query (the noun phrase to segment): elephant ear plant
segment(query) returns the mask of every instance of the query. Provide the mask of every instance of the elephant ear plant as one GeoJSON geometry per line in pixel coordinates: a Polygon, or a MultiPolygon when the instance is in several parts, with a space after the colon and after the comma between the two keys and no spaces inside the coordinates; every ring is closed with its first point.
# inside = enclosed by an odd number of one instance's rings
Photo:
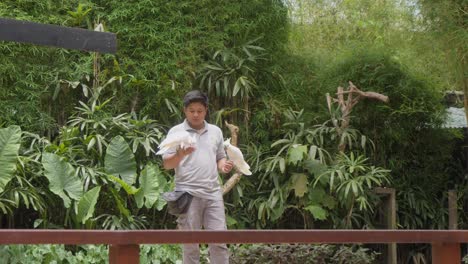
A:
{"type": "Polygon", "coordinates": [[[14,192],[8,183],[14,178],[16,169],[16,164],[18,157],[18,152],[20,147],[21,133],[21,129],[17,126],[10,126],[9,128],[0,128],[0,215],[3,214],[8,215],[13,213],[14,208],[19,206],[18,201],[11,197],[14,192]]]}
{"type": "Polygon", "coordinates": [[[17,223],[15,216],[24,215],[24,213],[19,213],[17,209],[26,210],[33,210],[41,214],[45,213],[46,204],[44,198],[41,194],[40,189],[35,186],[34,179],[28,176],[27,164],[36,163],[34,159],[21,155],[21,143],[28,134],[27,132],[22,132],[20,127],[12,125],[6,128],[0,128],[0,221],[1,223],[5,216],[7,227],[13,228],[17,223]]]}
{"type": "Polygon", "coordinates": [[[7,184],[13,178],[14,172],[16,168],[16,162],[18,157],[18,153],[20,146],[21,135],[21,131],[20,127],[16,126],[10,126],[12,127],[4,128],[0,129],[0,194],[4,191],[7,184]]]}
{"type": "Polygon", "coordinates": [[[52,141],[30,133],[25,133],[24,142],[29,144],[29,148],[20,148],[21,138],[21,130],[17,127],[0,129],[0,206],[0,212],[12,216],[17,205],[14,199],[7,199],[5,192],[13,179],[19,178],[18,173],[31,182],[29,186],[27,180],[24,184],[36,190],[33,197],[24,196],[28,204],[32,204],[34,210],[41,212],[35,223],[35,227],[87,228],[124,229],[142,229],[148,227],[147,215],[152,215],[151,222],[157,224],[166,202],[161,198],[161,194],[169,189],[168,175],[161,171],[157,163],[151,162],[154,151],[163,134],[159,125],[148,117],[139,118],[134,114],[122,114],[115,116],[106,111],[106,106],[112,99],[108,99],[101,104],[98,96],[93,96],[88,103],[81,102],[72,116],[67,126],[62,127],[56,138],[52,141]]]}

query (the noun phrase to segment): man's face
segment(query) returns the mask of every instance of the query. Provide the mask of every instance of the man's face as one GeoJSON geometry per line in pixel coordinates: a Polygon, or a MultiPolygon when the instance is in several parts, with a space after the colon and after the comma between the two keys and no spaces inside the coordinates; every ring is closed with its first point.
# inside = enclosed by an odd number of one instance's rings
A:
{"type": "Polygon", "coordinates": [[[194,103],[190,103],[187,107],[184,107],[184,112],[188,122],[191,127],[195,129],[199,129],[203,128],[204,124],[204,122],[207,112],[207,107],[205,107],[202,103],[198,102],[192,102],[194,103]]]}

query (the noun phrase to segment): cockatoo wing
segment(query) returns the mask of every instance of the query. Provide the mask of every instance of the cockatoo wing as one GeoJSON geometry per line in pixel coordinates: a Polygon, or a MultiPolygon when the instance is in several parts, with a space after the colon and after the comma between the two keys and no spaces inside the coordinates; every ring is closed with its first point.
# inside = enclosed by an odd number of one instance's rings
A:
{"type": "Polygon", "coordinates": [[[185,148],[187,146],[194,144],[193,139],[187,131],[179,131],[170,134],[159,144],[159,148],[160,150],[155,154],[159,155],[163,154],[169,150],[176,147],[181,146],[185,148]]]}
{"type": "Polygon", "coordinates": [[[232,145],[228,145],[226,149],[226,152],[230,160],[233,161],[235,168],[240,172],[245,175],[251,175],[250,167],[245,161],[242,153],[239,148],[236,147],[232,145]]]}

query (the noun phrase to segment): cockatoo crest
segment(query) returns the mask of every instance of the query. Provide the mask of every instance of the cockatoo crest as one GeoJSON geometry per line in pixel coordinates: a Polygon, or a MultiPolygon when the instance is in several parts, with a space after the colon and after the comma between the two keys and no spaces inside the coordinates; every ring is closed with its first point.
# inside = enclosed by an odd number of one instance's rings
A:
{"type": "Polygon", "coordinates": [[[160,155],[161,155],[173,148],[180,148],[185,149],[189,147],[191,147],[195,145],[197,141],[195,135],[191,136],[189,132],[185,131],[179,131],[169,134],[159,145],[159,151],[155,154],[160,155]]]}
{"type": "Polygon", "coordinates": [[[229,159],[229,160],[233,161],[234,165],[235,168],[241,173],[245,175],[251,175],[250,167],[245,161],[242,153],[239,148],[238,148],[234,146],[230,143],[230,138],[226,139],[223,144],[226,150],[227,155],[229,159]]]}

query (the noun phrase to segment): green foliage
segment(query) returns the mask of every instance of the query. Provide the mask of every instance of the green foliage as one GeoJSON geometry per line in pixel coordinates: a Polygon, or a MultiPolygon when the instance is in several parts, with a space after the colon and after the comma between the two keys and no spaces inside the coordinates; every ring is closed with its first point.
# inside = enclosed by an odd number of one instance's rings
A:
{"type": "MultiPolygon", "coordinates": [[[[401,65],[392,55],[385,51],[370,48],[366,50],[356,49],[339,63],[333,64],[318,77],[323,88],[332,92],[338,85],[343,85],[350,80],[362,90],[378,92],[389,96],[390,100],[389,104],[377,103],[369,100],[361,102],[353,109],[353,116],[358,117],[352,120],[352,125],[367,135],[372,138],[377,150],[372,159],[377,165],[390,169],[393,177],[393,185],[398,191],[399,214],[405,228],[420,228],[433,226],[434,218],[440,213],[445,214],[438,200],[452,186],[462,183],[460,167],[452,158],[453,146],[458,135],[451,130],[438,129],[443,119],[443,106],[440,100],[441,96],[427,80],[401,65]],[[418,202],[425,203],[432,209],[416,208],[418,202]],[[413,199],[407,199],[418,193],[423,195],[414,197],[415,203],[408,203],[413,199]],[[414,192],[416,186],[425,192],[414,192]],[[406,219],[412,215],[421,219],[406,219]],[[415,211],[420,212],[423,216],[414,215],[415,211]],[[449,174],[446,168],[453,167],[449,174]]],[[[444,226],[444,221],[438,223],[439,227],[444,226]]]]}
{"type": "Polygon", "coordinates": [[[95,208],[99,195],[101,188],[100,186],[97,186],[85,193],[80,200],[78,204],[78,208],[77,219],[80,222],[84,224],[94,213],[95,208]]]}
{"type": "Polygon", "coordinates": [[[0,103],[0,109],[4,114],[0,120],[7,125],[14,124],[20,125],[24,130],[44,135],[54,136],[57,128],[65,124],[76,102],[83,98],[78,88],[95,88],[115,75],[123,77],[119,84],[113,84],[113,89],[105,92],[116,97],[110,113],[137,112],[150,115],[166,124],[173,123],[175,118],[180,119],[180,98],[191,86],[193,75],[205,61],[212,52],[227,47],[233,47],[252,39],[259,38],[259,44],[273,54],[281,53],[287,40],[288,25],[287,10],[282,1],[277,0],[233,1],[216,1],[212,0],[194,1],[153,1],[141,0],[133,2],[91,0],[83,2],[75,1],[41,0],[34,3],[27,1],[16,2],[7,0],[0,5],[0,16],[9,18],[92,29],[99,23],[104,24],[104,30],[118,33],[119,47],[117,55],[86,54],[82,52],[12,43],[1,43],[0,48],[1,59],[0,76],[0,103]],[[80,82],[86,86],[77,86],[75,82],[80,82]]]}
{"type": "MultiPolygon", "coordinates": [[[[14,228],[15,224],[12,220],[15,214],[21,214],[24,216],[25,212],[22,210],[33,210],[41,214],[45,212],[47,206],[44,198],[37,186],[33,185],[33,180],[27,178],[23,175],[24,171],[21,165],[17,164],[17,168],[11,181],[6,186],[2,193],[0,191],[0,213],[9,217],[9,226],[14,228]]],[[[20,164],[24,164],[20,155],[18,158],[21,162],[20,164]]]]}
{"type": "Polygon", "coordinates": [[[259,133],[249,133],[250,129],[262,130],[267,128],[260,126],[254,126],[250,121],[257,118],[258,113],[253,114],[253,110],[262,109],[256,104],[263,103],[262,95],[268,96],[274,90],[281,90],[283,87],[283,81],[278,73],[274,72],[274,68],[271,66],[274,61],[270,56],[271,52],[258,45],[260,38],[256,38],[239,44],[233,47],[228,47],[215,51],[210,60],[202,66],[196,75],[194,86],[198,89],[206,91],[209,96],[214,109],[219,109],[214,114],[213,122],[222,127],[227,119],[231,123],[237,124],[244,135],[247,141],[252,141],[251,137],[256,137],[259,133]]]}
{"type": "Polygon", "coordinates": [[[466,58],[468,54],[468,49],[466,44],[468,41],[468,37],[466,33],[466,22],[467,18],[466,5],[466,0],[450,0],[444,1],[424,0],[420,0],[419,4],[424,20],[424,25],[428,27],[429,32],[433,34],[435,39],[441,42],[442,48],[445,51],[443,55],[444,60],[442,65],[447,67],[450,74],[448,77],[455,82],[453,90],[463,90],[466,94],[468,90],[468,84],[466,75],[468,70],[468,62],[466,58]]]}
{"type": "Polygon", "coordinates": [[[355,246],[348,246],[344,245],[340,246],[330,245],[299,245],[293,244],[289,245],[283,244],[281,245],[254,245],[230,247],[234,254],[231,254],[231,262],[234,264],[241,264],[247,263],[251,264],[258,263],[285,263],[298,264],[302,263],[306,264],[319,263],[317,264],[334,263],[365,263],[372,264],[376,258],[377,254],[363,247],[355,246]]]}
{"type": "MultiPolygon", "coordinates": [[[[358,220],[355,215],[355,210],[364,214],[371,214],[376,203],[376,199],[372,194],[372,188],[388,183],[389,177],[389,171],[369,164],[364,154],[370,142],[356,130],[348,129],[348,136],[339,136],[339,131],[328,121],[321,125],[311,125],[305,122],[303,112],[290,110],[284,112],[284,123],[280,132],[284,137],[275,141],[271,146],[271,151],[255,155],[255,160],[249,159],[250,164],[257,164],[254,168],[254,174],[258,176],[256,191],[248,191],[255,194],[250,199],[248,210],[256,212],[257,226],[266,226],[290,218],[293,212],[298,213],[302,219],[301,224],[306,227],[312,226],[317,227],[320,221],[326,221],[323,226],[330,224],[334,227],[346,227],[371,225],[369,218],[358,220]],[[338,146],[345,138],[349,146],[347,153],[338,152],[338,146]],[[351,218],[355,220],[352,224],[351,218]]],[[[297,226],[295,222],[289,221],[288,225],[297,226]]]]}
{"type": "MultiPolygon", "coordinates": [[[[81,79],[86,75],[90,75],[92,70],[90,66],[91,56],[81,52],[62,49],[5,42],[0,45],[0,92],[0,110],[3,114],[0,121],[6,125],[20,125],[24,131],[29,131],[43,135],[52,135],[57,128],[57,124],[63,124],[66,112],[73,109],[71,102],[75,102],[78,95],[75,91],[66,91],[66,96],[62,97],[59,101],[51,102],[51,92],[58,84],[59,79],[81,79]]],[[[0,3],[0,16],[19,20],[23,20],[60,25],[67,25],[67,11],[72,9],[76,2],[72,1],[63,2],[55,0],[31,1],[7,1],[0,3]]]]}
{"type": "MultiPolygon", "coordinates": [[[[346,228],[353,227],[351,220],[355,204],[357,204],[359,211],[368,212],[373,212],[374,205],[372,199],[372,188],[388,184],[390,171],[377,167],[368,165],[365,157],[361,155],[356,157],[352,151],[349,156],[343,153],[339,153],[333,165],[329,167],[315,179],[314,186],[320,183],[322,185],[328,185],[330,191],[337,200],[341,208],[343,208],[348,212],[345,218],[338,218],[333,221],[335,226],[339,228],[346,228]]],[[[367,222],[366,225],[372,225],[372,223],[367,222]]]]}
{"type": "Polygon", "coordinates": [[[140,262],[150,264],[182,264],[182,249],[180,245],[144,245],[140,247],[140,262]]]}
{"type": "MultiPolygon", "coordinates": [[[[448,1],[408,1],[370,1],[354,0],[342,1],[333,0],[329,1],[303,1],[299,4],[290,6],[292,21],[290,40],[290,51],[296,56],[308,61],[309,65],[302,68],[297,67],[297,71],[285,76],[285,80],[293,76],[301,76],[300,80],[308,80],[318,71],[331,63],[340,62],[343,58],[341,53],[346,51],[353,52],[356,48],[377,47],[394,52],[395,58],[413,70],[426,75],[436,85],[439,90],[454,89],[456,84],[451,68],[447,67],[446,58],[448,53],[441,43],[441,35],[432,34],[431,27],[451,20],[451,16],[445,16],[458,13],[460,19],[464,13],[452,3],[464,1],[460,0],[448,1]],[[437,21],[431,20],[426,24],[425,20],[429,18],[424,11],[427,2],[436,5],[443,6],[442,10],[432,9],[437,21]],[[302,70],[311,65],[319,68],[314,72],[302,70]]],[[[313,90],[317,90],[316,85],[308,86],[311,91],[304,90],[301,92],[310,94],[313,90]]],[[[445,28],[442,32],[449,32],[445,28]]],[[[457,30],[458,34],[464,30],[457,30]]]]}
{"type": "Polygon", "coordinates": [[[51,141],[30,133],[25,133],[24,143],[31,143],[21,149],[13,179],[0,194],[0,209],[8,216],[14,217],[15,211],[21,204],[41,213],[40,219],[36,219],[35,226],[53,227],[58,226],[79,228],[85,226],[89,228],[99,225],[107,229],[142,229],[148,226],[147,216],[138,214],[140,210],[154,210],[153,219],[158,217],[157,212],[163,210],[165,203],[159,196],[169,188],[167,174],[159,171],[158,166],[150,161],[155,145],[161,138],[162,134],[157,123],[153,120],[146,118],[139,119],[136,115],[124,114],[113,116],[104,107],[112,100],[100,102],[98,93],[93,95],[87,104],[81,103],[82,107],[77,107],[69,126],[63,127],[55,140],[51,141]],[[44,207],[44,200],[52,206],[44,207]],[[42,179],[44,176],[48,179],[48,183],[42,179]],[[132,142],[132,149],[128,143],[132,142]]]}
{"type": "Polygon", "coordinates": [[[21,129],[17,126],[10,126],[12,127],[4,128],[0,129],[0,189],[0,193],[4,190],[9,181],[13,178],[13,174],[16,168],[15,164],[18,157],[18,153],[20,145],[21,133],[21,129]]]}
{"type": "Polygon", "coordinates": [[[14,246],[2,246],[0,249],[0,254],[4,262],[14,264],[25,263],[25,262],[34,264],[51,263],[59,263],[82,264],[89,263],[102,264],[108,262],[108,249],[104,246],[93,246],[95,245],[80,246],[80,250],[78,252],[74,253],[65,249],[64,245],[16,245],[14,246]]]}
{"type": "MultiPolygon", "coordinates": [[[[108,263],[108,247],[103,245],[87,245],[79,246],[78,250],[73,252],[67,249],[62,245],[16,245],[14,246],[0,246],[0,257],[5,263],[14,264],[26,263],[37,264],[47,263],[68,264],[101,264],[108,263]]],[[[157,264],[161,263],[170,264],[181,264],[181,247],[178,245],[142,245],[140,248],[140,262],[143,264],[157,264]]]]}
{"type": "MultiPolygon", "coordinates": [[[[253,39],[268,52],[267,56],[271,59],[281,52],[287,39],[287,10],[281,1],[273,0],[239,1],[179,1],[168,3],[141,0],[134,3],[95,0],[83,2],[72,1],[65,4],[55,0],[34,1],[3,1],[0,5],[0,14],[15,19],[93,29],[98,22],[104,24],[104,30],[118,33],[120,51],[115,55],[88,54],[83,52],[13,43],[1,43],[0,50],[2,57],[0,71],[0,108],[3,112],[0,122],[4,125],[19,125],[28,132],[20,157],[19,170],[1,195],[1,209],[14,219],[16,213],[14,209],[22,204],[42,213],[35,225],[45,227],[80,227],[85,222],[87,227],[93,227],[98,223],[107,228],[145,227],[148,221],[138,213],[151,214],[154,220],[165,204],[159,197],[160,193],[168,188],[166,172],[156,173],[159,181],[149,180],[155,173],[146,166],[153,159],[152,154],[162,135],[161,127],[169,125],[181,117],[179,108],[181,95],[190,87],[194,75],[212,52],[240,46],[253,39]],[[42,177],[57,175],[52,170],[50,161],[41,162],[43,152],[57,155],[54,163],[60,164],[67,177],[73,177],[83,193],[102,188],[93,212],[98,217],[89,217],[95,204],[82,202],[83,209],[78,210],[80,200],[61,188],[61,199],[54,194],[42,177]],[[136,161],[125,169],[126,174],[113,170],[132,158],[136,161]],[[112,164],[110,158],[116,146],[124,147],[112,164]],[[157,123],[148,117],[141,117],[146,113],[161,121],[157,123]],[[64,201],[70,210],[58,210],[64,201]],[[50,206],[44,212],[42,203],[45,199],[50,206]],[[111,141],[117,136],[124,138],[117,144],[111,141]],[[110,173],[123,179],[110,177],[110,173]]],[[[49,178],[57,183],[65,175],[49,178]]]]}
{"type": "MultiPolygon", "coordinates": [[[[119,208],[121,211],[125,209],[126,213],[114,214],[102,214],[94,219],[95,221],[101,223],[101,228],[107,230],[134,230],[145,229],[149,224],[146,216],[142,215],[143,216],[138,216],[130,215],[130,211],[126,210],[126,208],[123,208],[123,205],[119,205],[119,208]]],[[[115,198],[118,199],[118,197],[115,198]]]]}
{"type": "Polygon", "coordinates": [[[84,228],[127,229],[166,226],[163,210],[165,203],[159,196],[172,185],[167,172],[159,170],[153,154],[166,126],[170,126],[181,119],[181,95],[193,87],[209,91],[215,122],[220,125],[226,120],[241,126],[241,146],[254,172],[251,180],[242,180],[226,198],[231,227],[365,227],[372,226],[372,211],[378,200],[369,190],[386,183],[389,178],[386,168],[392,171],[392,186],[397,189],[400,226],[406,228],[442,228],[446,227],[445,192],[448,188],[465,189],[459,160],[452,157],[453,145],[462,137],[458,131],[437,129],[443,120],[440,90],[456,87],[456,80],[463,80],[464,64],[457,60],[466,56],[463,14],[459,0],[441,1],[421,0],[421,6],[413,6],[415,1],[301,1],[286,8],[288,1],[270,0],[130,1],[110,1],[7,0],[0,2],[0,16],[23,20],[91,29],[101,22],[105,30],[118,33],[119,51],[115,56],[14,43],[0,43],[0,124],[5,127],[19,124],[24,132],[18,154],[10,156],[0,175],[0,213],[9,226],[37,226],[48,228],[84,228]],[[326,112],[324,95],[351,80],[362,90],[384,93],[390,97],[389,105],[362,100],[353,110],[352,127],[338,132],[331,123],[340,121],[340,114],[326,112]],[[452,40],[455,48],[447,54],[456,59],[455,71],[441,62],[447,59],[445,47],[432,33],[452,40]],[[336,147],[346,143],[346,151],[339,154],[336,147]],[[291,16],[292,31],[289,36],[288,10],[291,16]],[[74,189],[64,184],[66,180],[72,180],[74,189]]]}
{"type": "Polygon", "coordinates": [[[76,11],[67,11],[68,14],[73,18],[72,20],[72,24],[80,26],[86,18],[87,18],[88,14],[92,9],[93,8],[84,7],[86,6],[81,3],[79,3],[77,8],[76,11]]]}
{"type": "Polygon", "coordinates": [[[64,203],[65,208],[69,208],[71,204],[70,198],[77,201],[81,198],[83,194],[82,183],[75,173],[73,166],[58,155],[51,153],[43,153],[42,159],[42,163],[44,167],[44,173],[45,177],[49,180],[49,189],[54,193],[62,198],[64,203]]]}
{"type": "Polygon", "coordinates": [[[157,203],[157,209],[160,210],[166,205],[166,201],[161,197],[162,191],[167,190],[167,181],[164,177],[163,173],[159,169],[158,167],[151,164],[148,164],[142,171],[140,175],[139,182],[140,190],[136,193],[135,197],[138,208],[142,208],[144,206],[149,209],[150,208],[157,203]]]}
{"type": "Polygon", "coordinates": [[[105,169],[108,174],[114,175],[118,177],[121,177],[124,182],[130,185],[134,185],[136,178],[136,163],[135,158],[133,154],[125,140],[122,136],[115,136],[111,141],[107,147],[105,158],[105,169]]]}
{"type": "Polygon", "coordinates": [[[151,113],[166,123],[172,121],[167,117],[178,117],[178,113],[174,107],[180,105],[180,99],[184,92],[191,86],[192,76],[204,62],[209,54],[225,47],[237,46],[247,40],[264,36],[259,44],[275,52],[279,51],[286,40],[287,11],[280,1],[268,0],[246,1],[215,1],[211,0],[197,1],[174,1],[169,3],[162,1],[139,1],[135,3],[129,3],[118,1],[98,1],[93,1],[96,5],[95,15],[104,18],[110,31],[119,33],[119,71],[133,75],[138,82],[133,82],[118,93],[123,96],[116,103],[122,107],[132,105],[132,109],[140,109],[145,113],[151,113]],[[268,27],[270,34],[263,34],[268,27]]]}
{"type": "MultiPolygon", "coordinates": [[[[243,111],[244,120],[246,121],[244,125],[248,128],[249,112],[249,99],[257,94],[258,87],[256,77],[260,68],[261,52],[265,50],[258,46],[254,46],[252,40],[240,46],[232,49],[219,50],[214,53],[212,60],[203,66],[197,78],[199,83],[199,90],[207,90],[208,95],[215,99],[214,105],[216,109],[220,108],[226,115],[227,105],[229,105],[233,108],[240,107],[243,111]]],[[[238,118],[237,111],[231,110],[230,112],[234,113],[234,122],[238,123],[238,118]]],[[[218,126],[222,121],[218,118],[218,126]]]]}

